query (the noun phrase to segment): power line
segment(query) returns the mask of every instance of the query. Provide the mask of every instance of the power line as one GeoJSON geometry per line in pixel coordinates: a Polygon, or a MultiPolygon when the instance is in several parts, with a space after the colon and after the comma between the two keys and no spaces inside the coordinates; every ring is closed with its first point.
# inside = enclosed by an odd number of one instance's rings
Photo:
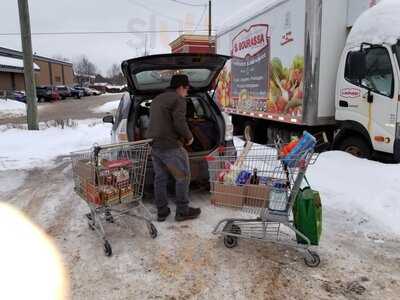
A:
{"type": "Polygon", "coordinates": [[[180,4],[188,6],[197,7],[203,7],[209,5],[205,3],[203,4],[196,4],[188,3],[183,1],[175,0],[170,0],[170,1],[180,4]]]}
{"type": "Polygon", "coordinates": [[[171,20],[175,22],[180,23],[183,21],[176,18],[169,16],[160,12],[159,11],[152,8],[142,3],[137,1],[138,0],[129,0],[132,4],[137,5],[145,9],[158,15],[171,20]]]}
{"type": "Polygon", "coordinates": [[[203,10],[202,14],[195,28],[195,32],[200,25],[201,21],[202,21],[204,16],[207,9],[207,6],[205,6],[203,10]]]}
{"type": "MultiPolygon", "coordinates": [[[[209,30],[207,29],[199,29],[193,28],[195,29],[170,30],[153,30],[131,31],[86,31],[64,32],[34,32],[31,34],[37,36],[60,35],[88,35],[105,34],[109,35],[116,34],[123,34],[144,33],[142,34],[151,33],[179,33],[183,31],[187,31],[206,32],[209,30]]],[[[0,33],[0,36],[18,36],[22,35],[18,32],[11,32],[7,33],[0,33]]]]}

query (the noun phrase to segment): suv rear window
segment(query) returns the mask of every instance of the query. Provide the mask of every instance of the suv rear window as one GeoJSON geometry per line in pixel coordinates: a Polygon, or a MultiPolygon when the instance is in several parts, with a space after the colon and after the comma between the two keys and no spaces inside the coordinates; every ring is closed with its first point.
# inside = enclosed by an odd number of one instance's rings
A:
{"type": "Polygon", "coordinates": [[[164,89],[169,87],[170,81],[173,75],[178,74],[184,74],[188,76],[190,84],[194,87],[202,87],[208,85],[213,78],[214,72],[208,69],[166,69],[162,70],[158,70],[144,71],[133,75],[136,82],[135,83],[138,89],[143,90],[164,89]]]}

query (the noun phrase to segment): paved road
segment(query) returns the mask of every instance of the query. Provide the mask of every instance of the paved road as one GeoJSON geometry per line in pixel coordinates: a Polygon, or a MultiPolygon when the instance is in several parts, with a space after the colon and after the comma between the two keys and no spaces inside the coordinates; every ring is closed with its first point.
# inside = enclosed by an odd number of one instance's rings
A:
{"type": "MultiPolygon", "coordinates": [[[[43,122],[55,120],[78,119],[99,118],[103,117],[106,113],[96,113],[92,111],[95,108],[102,105],[107,102],[118,100],[121,98],[122,94],[111,94],[96,96],[85,97],[78,99],[69,98],[65,100],[54,102],[38,103],[39,115],[39,122],[43,122]]],[[[15,123],[26,123],[26,117],[19,117],[17,118],[10,118],[0,119],[0,124],[15,123]]]]}

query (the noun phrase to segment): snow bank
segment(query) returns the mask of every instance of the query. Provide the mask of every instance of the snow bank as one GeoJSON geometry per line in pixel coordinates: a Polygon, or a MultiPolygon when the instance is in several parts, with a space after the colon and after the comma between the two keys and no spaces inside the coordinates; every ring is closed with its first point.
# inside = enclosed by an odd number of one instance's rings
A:
{"type": "Polygon", "coordinates": [[[221,25],[220,23],[219,29],[217,35],[223,34],[224,33],[233,27],[238,25],[246,21],[252,17],[257,13],[260,13],[267,8],[285,1],[287,0],[255,0],[249,4],[244,6],[239,13],[234,14],[230,17],[225,20],[221,25]]]}
{"type": "Polygon", "coordinates": [[[399,199],[400,191],[400,165],[396,164],[390,165],[356,158],[346,153],[334,151],[321,154],[315,165],[309,167],[307,175],[313,188],[321,192],[324,207],[336,208],[356,217],[361,217],[363,222],[368,222],[370,227],[384,228],[393,233],[400,234],[400,203],[399,199]]]}
{"type": "Polygon", "coordinates": [[[359,18],[354,25],[348,38],[348,44],[359,44],[362,42],[366,42],[374,44],[388,43],[389,44],[395,44],[400,37],[400,0],[382,0],[375,6],[364,12],[359,18]]]}
{"type": "Polygon", "coordinates": [[[24,103],[13,100],[7,99],[0,99],[0,118],[12,117],[19,116],[25,116],[26,114],[26,106],[24,103]]]}
{"type": "Polygon", "coordinates": [[[78,122],[77,127],[67,127],[63,129],[59,127],[52,127],[42,130],[36,131],[32,131],[16,128],[9,129],[4,126],[0,126],[0,171],[12,169],[28,169],[36,167],[51,166],[55,158],[59,156],[66,155],[73,151],[89,148],[95,143],[104,144],[110,143],[110,133],[111,125],[102,123],[100,121],[87,120],[78,122]]]}
{"type": "Polygon", "coordinates": [[[108,102],[100,106],[93,109],[92,111],[96,113],[105,113],[112,112],[116,110],[117,110],[118,106],[119,106],[120,100],[115,100],[117,101],[108,102]]]}

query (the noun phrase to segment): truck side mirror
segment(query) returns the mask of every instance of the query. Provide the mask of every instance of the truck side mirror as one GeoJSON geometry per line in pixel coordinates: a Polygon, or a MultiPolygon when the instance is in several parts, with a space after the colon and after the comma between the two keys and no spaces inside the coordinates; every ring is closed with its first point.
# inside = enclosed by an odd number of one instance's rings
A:
{"type": "Polygon", "coordinates": [[[103,117],[103,122],[105,123],[109,123],[114,124],[114,117],[112,115],[108,115],[103,117]]]}
{"type": "Polygon", "coordinates": [[[354,80],[361,81],[361,79],[365,78],[367,72],[366,67],[366,55],[365,51],[360,50],[362,51],[357,51],[351,52],[349,56],[350,78],[354,80]]]}

